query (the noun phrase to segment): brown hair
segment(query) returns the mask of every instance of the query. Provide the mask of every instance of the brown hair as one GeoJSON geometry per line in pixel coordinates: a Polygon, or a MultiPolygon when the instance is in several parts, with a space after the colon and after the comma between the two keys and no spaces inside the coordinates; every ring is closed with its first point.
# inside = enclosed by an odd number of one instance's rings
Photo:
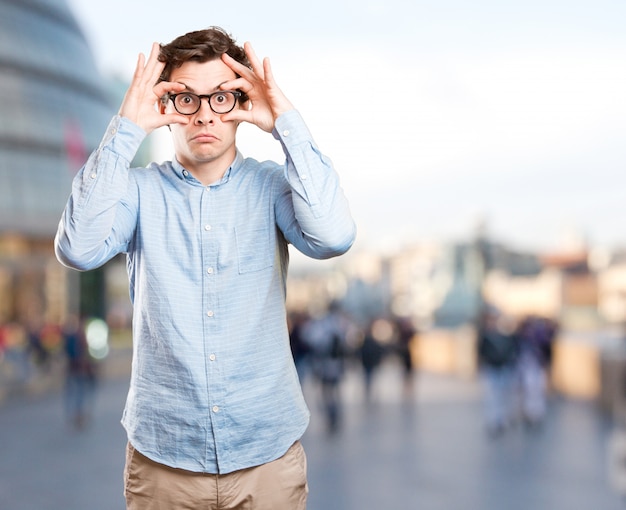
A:
{"type": "MultiPolygon", "coordinates": [[[[249,68],[251,67],[243,48],[236,43],[233,37],[220,27],[213,26],[203,30],[190,32],[175,39],[171,42],[160,47],[159,61],[166,63],[158,81],[168,81],[174,68],[178,68],[186,62],[191,61],[202,63],[214,60],[220,59],[222,54],[226,53],[235,60],[249,68]]],[[[244,103],[248,98],[244,93],[240,98],[240,103],[244,103]]]]}

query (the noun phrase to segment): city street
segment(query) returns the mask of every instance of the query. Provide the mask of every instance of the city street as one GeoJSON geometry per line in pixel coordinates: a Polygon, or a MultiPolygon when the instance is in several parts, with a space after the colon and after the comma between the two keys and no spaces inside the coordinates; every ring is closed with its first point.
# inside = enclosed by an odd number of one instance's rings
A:
{"type": "MultiPolygon", "coordinates": [[[[373,401],[367,404],[363,401],[358,372],[352,372],[343,386],[344,410],[341,430],[332,435],[326,433],[315,389],[309,381],[304,388],[313,415],[310,427],[303,441],[307,451],[310,489],[309,510],[373,510],[377,509],[474,510],[616,510],[625,508],[623,500],[610,486],[608,475],[607,442],[611,429],[592,403],[554,397],[548,421],[541,430],[529,431],[520,426],[493,440],[483,431],[480,387],[476,381],[420,373],[412,399],[403,398],[400,379],[395,366],[389,364],[376,382],[373,401]]],[[[123,510],[122,481],[125,434],[119,422],[127,387],[125,375],[101,380],[92,423],[82,431],[73,430],[64,420],[62,396],[57,391],[35,396],[13,397],[0,404],[0,510],[123,510]]]]}

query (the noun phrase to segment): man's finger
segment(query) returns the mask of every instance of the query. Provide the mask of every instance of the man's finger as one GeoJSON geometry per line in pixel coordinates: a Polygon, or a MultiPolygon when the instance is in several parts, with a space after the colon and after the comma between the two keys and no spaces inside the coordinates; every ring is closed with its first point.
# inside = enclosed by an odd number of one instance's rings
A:
{"type": "Polygon", "coordinates": [[[169,92],[179,92],[185,90],[186,86],[184,84],[177,82],[168,82],[162,81],[155,85],[153,89],[156,96],[160,98],[169,92]]]}
{"type": "Polygon", "coordinates": [[[245,41],[244,46],[244,50],[246,54],[251,65],[252,69],[256,75],[263,79],[264,74],[262,65],[256,54],[253,49],[251,43],[245,41]]]}
{"type": "Polygon", "coordinates": [[[165,64],[159,61],[158,58],[160,51],[160,47],[159,43],[153,42],[150,53],[145,67],[146,77],[147,80],[150,80],[150,84],[154,84],[155,81],[159,78],[163,68],[165,64]]]}
{"type": "Polygon", "coordinates": [[[178,114],[164,114],[161,125],[178,124],[188,124],[190,119],[188,117],[178,114]]]}
{"type": "Polygon", "coordinates": [[[242,76],[249,75],[252,71],[246,66],[242,64],[234,59],[229,55],[227,53],[223,53],[221,56],[223,62],[231,68],[237,75],[242,76]]]}

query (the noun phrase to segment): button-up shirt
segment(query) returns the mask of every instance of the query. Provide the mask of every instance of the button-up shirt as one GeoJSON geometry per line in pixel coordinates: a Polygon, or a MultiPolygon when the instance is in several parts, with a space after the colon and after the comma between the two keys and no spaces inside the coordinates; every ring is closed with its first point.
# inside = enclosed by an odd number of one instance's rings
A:
{"type": "Polygon", "coordinates": [[[119,253],[126,253],[133,314],[133,359],[130,386],[122,420],[130,442],[140,452],[159,463],[196,472],[225,473],[266,463],[282,456],[305,431],[309,418],[290,352],[285,301],[289,244],[313,258],[326,258],[345,253],[354,241],[355,227],[337,175],[328,159],[321,154],[297,110],[279,116],[273,135],[281,143],[286,156],[285,165],[245,158],[239,153],[220,181],[205,187],[176,161],[130,169],[130,164],[146,133],[126,118],[114,117],[101,143],[76,178],[55,239],[56,255],[63,264],[82,271],[97,268],[119,253]]]}

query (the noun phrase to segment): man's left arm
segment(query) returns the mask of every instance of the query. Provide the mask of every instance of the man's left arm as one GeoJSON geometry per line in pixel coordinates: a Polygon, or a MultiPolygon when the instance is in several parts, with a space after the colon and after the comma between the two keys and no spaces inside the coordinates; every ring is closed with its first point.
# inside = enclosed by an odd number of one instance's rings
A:
{"type": "Polygon", "coordinates": [[[329,159],[320,152],[301,116],[276,83],[268,57],[260,61],[249,43],[245,43],[244,48],[252,68],[242,65],[226,54],[222,55],[223,62],[239,77],[220,86],[224,89],[242,90],[250,98],[246,108],[236,109],[222,116],[222,121],[248,122],[267,132],[271,132],[281,143],[286,156],[285,178],[281,184],[280,195],[275,205],[275,212],[278,225],[288,241],[305,254],[314,258],[328,258],[345,253],[354,242],[356,230],[347,202],[339,183],[339,179],[329,159]]]}
{"type": "Polygon", "coordinates": [[[295,110],[290,110],[278,118],[275,125],[274,135],[281,143],[286,156],[285,171],[286,184],[275,206],[277,223],[287,240],[303,253],[314,258],[328,258],[345,253],[355,241],[356,227],[350,212],[347,200],[340,185],[339,177],[330,160],[321,153],[299,113],[295,110]]]}

